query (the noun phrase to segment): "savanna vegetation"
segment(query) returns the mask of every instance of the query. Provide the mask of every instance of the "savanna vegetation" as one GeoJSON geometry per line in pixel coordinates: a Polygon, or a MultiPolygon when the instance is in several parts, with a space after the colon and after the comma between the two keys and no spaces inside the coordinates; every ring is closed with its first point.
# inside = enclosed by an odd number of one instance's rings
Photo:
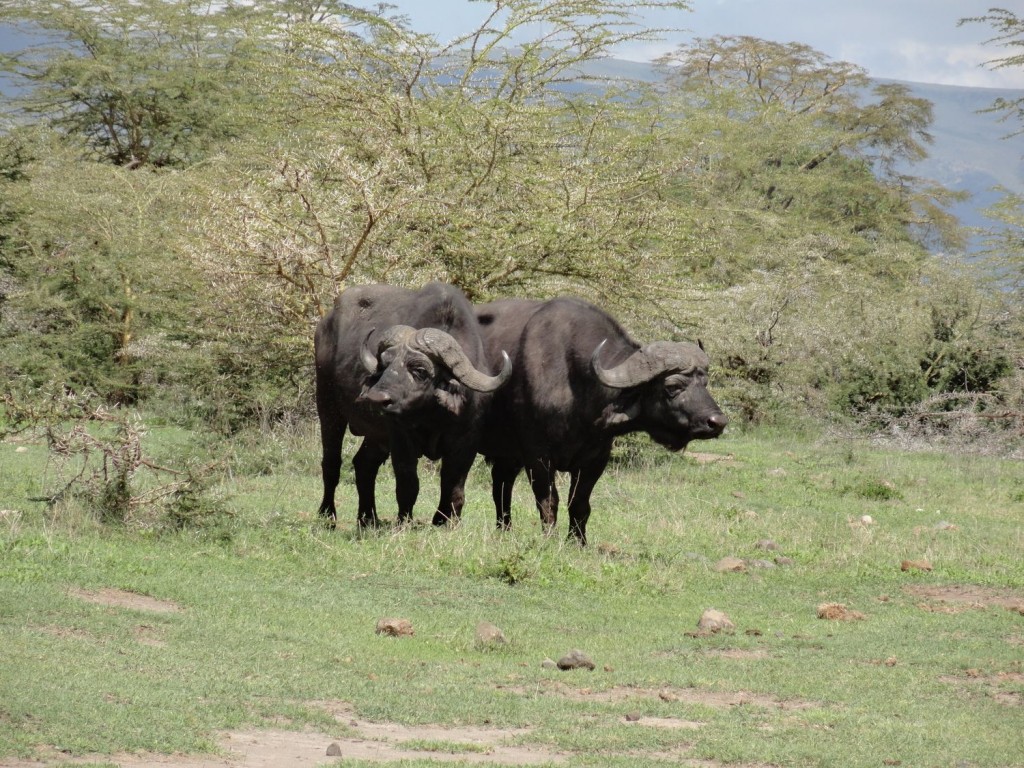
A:
{"type": "MultiPolygon", "coordinates": [[[[874,83],[863,70],[802,45],[742,37],[699,38],[663,57],[656,83],[610,77],[605,59],[622,43],[658,36],[636,21],[645,8],[688,10],[687,1],[568,0],[479,2],[480,27],[450,42],[417,32],[385,5],[365,10],[334,0],[206,3],[193,0],[5,0],[0,20],[25,32],[26,48],[0,57],[0,552],[0,759],[212,750],[217,732],[249,726],[337,727],[326,703],[343,701],[366,719],[535,729],[512,737],[573,765],[648,765],[652,759],[703,759],[745,765],[1013,765],[1021,726],[1020,611],[1023,489],[1017,474],[1024,420],[1024,200],[1007,193],[993,211],[983,259],[962,259],[964,233],[946,209],[957,195],[907,171],[928,151],[931,105],[902,85],[874,83]],[[517,496],[515,532],[494,536],[484,472],[473,473],[462,527],[367,535],[319,529],[314,518],[320,470],[312,404],[312,327],[346,285],[379,281],[416,286],[434,278],[457,284],[474,300],[579,293],[609,307],[640,339],[700,337],[713,358],[712,389],[733,423],[706,466],[650,452],[644,440],[624,440],[594,502],[594,547],[582,552],[541,536],[528,500],[517,496]],[[585,683],[539,667],[565,645],[586,647],[599,666],[585,683]],[[107,588],[164,598],[173,608],[150,615],[93,600],[107,588]],[[416,640],[374,638],[372,623],[386,612],[410,617],[416,640]],[[737,631],[686,637],[706,607],[729,611],[737,631]],[[504,625],[509,645],[474,646],[471,627],[484,618],[504,625]],[[847,603],[866,618],[837,624],[815,617],[819,602],[847,603]],[[750,694],[753,706],[692,700],[690,690],[750,694]],[[972,600],[926,590],[948,581],[975,587],[972,600]],[[747,560],[743,573],[718,573],[714,564],[729,554],[747,560]],[[697,724],[637,729],[633,715],[697,724]],[[754,545],[777,541],[784,564],[754,545]],[[900,453],[906,443],[949,453],[900,453]]],[[[996,8],[963,22],[991,32],[995,67],[1020,67],[1024,19],[996,8]]],[[[992,105],[1011,135],[1024,129],[1021,101],[992,105]]],[[[421,753],[469,750],[428,740],[421,753]]]]}
{"type": "MultiPolygon", "coordinates": [[[[31,45],[2,59],[8,82],[0,150],[3,374],[16,396],[47,389],[94,393],[108,405],[142,405],[175,421],[226,432],[308,413],[311,327],[344,285],[371,280],[416,285],[435,278],[458,284],[473,299],[582,293],[611,306],[640,337],[700,336],[715,355],[718,388],[736,416],[755,422],[792,417],[872,417],[876,425],[915,411],[984,411],[1021,413],[1020,295],[994,283],[1019,281],[1019,200],[1009,195],[995,213],[992,246],[1002,266],[977,273],[956,257],[964,235],[942,207],[955,195],[904,171],[928,151],[931,105],[900,85],[873,83],[862,69],[799,44],[724,37],[695,40],[662,59],[663,82],[629,83],[602,75],[601,61],[621,43],[657,35],[633,22],[646,7],[686,9],[687,2],[482,3],[480,28],[446,44],[411,29],[398,17],[327,0],[246,3],[11,1],[0,12],[0,21],[22,28],[31,45]]],[[[1007,46],[1019,45],[1019,20],[1007,11],[981,17],[1007,46]]],[[[993,65],[1020,66],[1012,56],[993,65]]]]}

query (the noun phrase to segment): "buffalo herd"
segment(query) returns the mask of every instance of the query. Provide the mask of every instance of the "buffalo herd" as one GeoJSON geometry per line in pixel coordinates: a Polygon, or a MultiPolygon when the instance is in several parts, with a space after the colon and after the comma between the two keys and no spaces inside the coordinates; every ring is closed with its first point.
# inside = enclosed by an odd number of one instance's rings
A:
{"type": "Polygon", "coordinates": [[[671,451],[680,451],[692,440],[719,437],[728,421],[707,389],[709,359],[700,345],[669,340],[639,345],[609,313],[579,298],[561,297],[548,300],[503,299],[474,307],[457,287],[433,282],[418,291],[386,285],[356,286],[343,291],[315,333],[316,397],[322,440],[323,497],[319,511],[332,525],[336,522],[335,491],[340,477],[342,440],[346,429],[363,439],[353,458],[360,527],[379,525],[374,490],[378,469],[390,455],[394,472],[399,523],[409,522],[419,489],[416,464],[421,456],[440,461],[440,497],[432,521],[437,526],[459,519],[464,502],[464,483],[477,453],[491,465],[492,491],[498,528],[510,528],[512,485],[525,468],[545,532],[555,529],[559,499],[555,481],[557,471],[569,474],[569,536],[585,546],[592,490],[608,464],[615,436],[642,431],[671,451]]]}

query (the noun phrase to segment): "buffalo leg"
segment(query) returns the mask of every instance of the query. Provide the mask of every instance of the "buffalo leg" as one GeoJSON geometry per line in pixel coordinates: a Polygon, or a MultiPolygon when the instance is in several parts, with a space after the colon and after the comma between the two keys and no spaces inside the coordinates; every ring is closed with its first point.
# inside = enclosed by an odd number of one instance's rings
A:
{"type": "Polygon", "coordinates": [[[380,526],[376,510],[375,491],[376,479],[380,468],[388,456],[388,451],[381,446],[364,439],[353,460],[358,498],[358,505],[357,522],[360,528],[380,526]]]}
{"type": "Polygon", "coordinates": [[[433,525],[438,526],[445,525],[453,521],[457,522],[460,518],[465,499],[464,485],[476,454],[471,452],[465,455],[459,454],[451,454],[442,458],[440,477],[441,484],[439,504],[432,521],[433,525]]]}
{"type": "Polygon", "coordinates": [[[336,526],[337,514],[335,502],[335,493],[340,477],[342,443],[347,423],[336,416],[330,415],[327,408],[320,413],[320,419],[322,450],[322,459],[321,463],[323,486],[323,495],[318,512],[319,516],[327,519],[331,528],[336,526]]]}
{"type": "Polygon", "coordinates": [[[401,525],[412,521],[413,509],[418,496],[420,486],[417,472],[418,454],[402,441],[392,441],[391,454],[392,465],[395,476],[396,487],[395,491],[398,508],[397,522],[401,525]]]}
{"type": "Polygon", "coordinates": [[[557,489],[555,485],[555,473],[549,461],[537,460],[531,463],[528,473],[542,525],[545,534],[552,533],[557,522],[557,514],[559,499],[557,489]]]}
{"type": "Polygon", "coordinates": [[[606,454],[601,461],[596,462],[572,473],[569,494],[568,506],[569,518],[569,538],[575,538],[580,546],[587,546],[586,529],[591,510],[590,498],[597,481],[603,472],[610,454],[606,454]]]}
{"type": "Polygon", "coordinates": [[[497,527],[502,530],[511,530],[511,506],[513,487],[516,479],[523,466],[520,462],[510,459],[495,459],[492,464],[491,474],[492,480],[492,498],[495,506],[497,527]]]}

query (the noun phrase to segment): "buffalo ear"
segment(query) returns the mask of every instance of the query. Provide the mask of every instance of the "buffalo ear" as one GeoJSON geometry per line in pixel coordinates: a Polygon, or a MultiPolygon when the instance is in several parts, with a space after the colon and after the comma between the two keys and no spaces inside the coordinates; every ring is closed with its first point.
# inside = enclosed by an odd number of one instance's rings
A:
{"type": "Polygon", "coordinates": [[[448,411],[456,417],[460,415],[466,402],[466,391],[464,386],[456,380],[451,380],[444,385],[437,387],[435,391],[435,397],[440,406],[448,411]]]}
{"type": "Polygon", "coordinates": [[[702,340],[698,338],[697,340],[697,344],[698,348],[702,351],[706,351],[703,344],[702,340]]]}
{"type": "Polygon", "coordinates": [[[612,427],[618,427],[628,424],[636,418],[637,414],[635,404],[624,409],[618,408],[613,404],[609,404],[605,408],[602,413],[595,421],[595,425],[600,429],[604,429],[612,427]]]}

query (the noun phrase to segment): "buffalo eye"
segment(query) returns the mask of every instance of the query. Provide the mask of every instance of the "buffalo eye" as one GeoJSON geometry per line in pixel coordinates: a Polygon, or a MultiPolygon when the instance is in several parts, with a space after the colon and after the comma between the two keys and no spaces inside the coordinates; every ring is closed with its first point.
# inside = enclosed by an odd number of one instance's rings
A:
{"type": "Polygon", "coordinates": [[[419,382],[425,382],[431,378],[431,372],[421,366],[410,366],[409,371],[412,377],[419,382]]]}
{"type": "Polygon", "coordinates": [[[665,395],[669,399],[674,399],[686,389],[686,381],[674,380],[665,383],[664,388],[665,395]]]}

